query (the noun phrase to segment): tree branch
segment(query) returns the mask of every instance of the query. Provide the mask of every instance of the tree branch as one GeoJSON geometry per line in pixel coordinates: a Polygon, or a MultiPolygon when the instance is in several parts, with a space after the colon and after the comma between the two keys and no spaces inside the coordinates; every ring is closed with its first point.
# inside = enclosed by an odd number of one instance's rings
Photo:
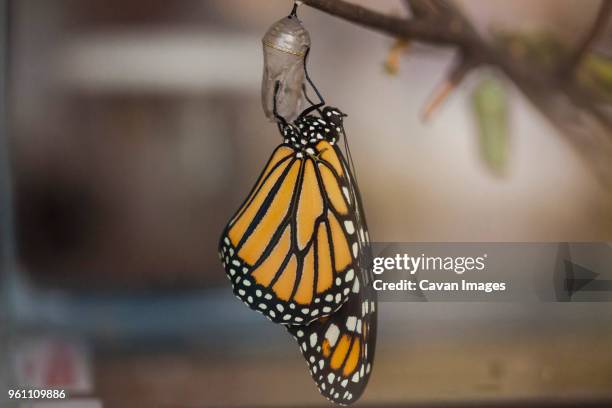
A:
{"type": "Polygon", "coordinates": [[[428,21],[416,20],[409,20],[402,18],[387,15],[373,11],[364,7],[341,0],[304,0],[303,3],[332,15],[379,32],[401,38],[408,39],[417,39],[421,41],[439,45],[468,45],[469,41],[460,33],[456,32],[451,29],[442,29],[431,25],[428,21]]]}
{"type": "Polygon", "coordinates": [[[531,69],[527,70],[513,63],[510,57],[500,53],[497,49],[482,39],[459,11],[452,7],[445,7],[445,19],[452,20],[450,24],[437,24],[429,18],[417,19],[408,19],[390,16],[383,14],[343,0],[303,0],[303,3],[337,17],[391,36],[436,45],[458,47],[467,58],[482,64],[489,64],[498,66],[513,79],[520,79],[535,83],[551,83],[549,77],[538,73],[531,69]]]}
{"type": "MultiPolygon", "coordinates": [[[[457,48],[462,59],[471,62],[473,68],[483,65],[488,65],[496,67],[505,74],[550,121],[581,151],[586,154],[589,161],[602,161],[587,155],[610,154],[606,160],[612,161],[612,139],[612,115],[607,114],[599,107],[594,104],[591,93],[577,84],[573,74],[569,79],[560,68],[553,72],[533,65],[531,61],[517,59],[512,54],[499,49],[493,44],[484,40],[478,33],[466,17],[449,0],[435,0],[435,9],[444,11],[440,13],[428,13],[426,7],[411,8],[415,0],[404,0],[414,16],[409,19],[390,16],[341,0],[303,0],[303,3],[337,17],[396,38],[442,46],[452,46],[457,48]],[[581,117],[588,116],[588,120],[581,120],[597,131],[597,138],[590,138],[600,144],[588,149],[584,148],[586,131],[577,132],[566,123],[567,116],[558,107],[563,106],[566,111],[574,107],[581,117]]],[[[559,66],[565,64],[575,68],[602,30],[610,12],[612,0],[602,0],[603,4],[595,24],[568,62],[564,58],[559,66]]],[[[606,183],[612,186],[612,173],[606,183]]]]}
{"type": "Polygon", "coordinates": [[[421,19],[425,18],[438,17],[442,15],[447,13],[447,3],[443,0],[404,0],[404,4],[414,18],[421,19]]]}

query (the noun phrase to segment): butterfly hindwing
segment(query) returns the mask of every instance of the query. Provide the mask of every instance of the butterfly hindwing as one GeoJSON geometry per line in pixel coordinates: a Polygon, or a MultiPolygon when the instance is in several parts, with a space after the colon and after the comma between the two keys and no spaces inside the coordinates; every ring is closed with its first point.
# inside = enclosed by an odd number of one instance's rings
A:
{"type": "Polygon", "coordinates": [[[359,242],[355,207],[357,203],[351,193],[351,177],[336,146],[325,140],[321,140],[305,152],[290,143],[283,143],[275,150],[248,197],[224,230],[220,244],[220,256],[236,296],[245,302],[249,307],[262,313],[275,322],[285,324],[304,324],[335,312],[348,298],[358,266],[359,242]]]}
{"type": "Polygon", "coordinates": [[[319,319],[306,326],[287,326],[288,330],[296,339],[309,368],[312,377],[316,383],[319,390],[324,396],[334,402],[342,404],[349,404],[359,398],[368,382],[375,350],[377,313],[375,296],[371,287],[366,287],[361,294],[350,299],[335,313],[330,316],[319,319]]]}
{"type": "Polygon", "coordinates": [[[355,217],[357,221],[359,254],[355,276],[348,301],[336,312],[329,316],[318,319],[305,326],[288,326],[287,328],[297,341],[319,391],[328,399],[338,404],[350,404],[359,398],[368,382],[372,367],[376,343],[377,321],[377,300],[376,293],[372,286],[372,278],[370,270],[371,252],[365,219],[363,214],[359,192],[340,153],[338,152],[344,170],[350,182],[350,197],[355,206],[355,217]]]}

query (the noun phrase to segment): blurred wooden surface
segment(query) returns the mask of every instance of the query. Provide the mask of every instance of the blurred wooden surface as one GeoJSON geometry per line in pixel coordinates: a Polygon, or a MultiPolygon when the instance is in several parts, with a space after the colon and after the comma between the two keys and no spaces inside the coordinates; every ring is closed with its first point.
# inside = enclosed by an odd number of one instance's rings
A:
{"type": "MultiPolygon", "coordinates": [[[[612,406],[612,357],[609,334],[576,332],[560,336],[547,337],[526,335],[520,338],[497,338],[494,342],[489,338],[432,338],[430,343],[414,343],[409,337],[404,341],[380,339],[373,376],[368,388],[360,403],[364,406],[462,407],[466,406],[515,407],[612,406]]],[[[257,355],[256,351],[234,350],[181,353],[160,353],[115,356],[101,355],[95,360],[96,394],[110,407],[148,406],[169,407],[262,406],[328,406],[318,393],[296,348],[292,352],[284,342],[276,353],[272,347],[257,355]]]]}

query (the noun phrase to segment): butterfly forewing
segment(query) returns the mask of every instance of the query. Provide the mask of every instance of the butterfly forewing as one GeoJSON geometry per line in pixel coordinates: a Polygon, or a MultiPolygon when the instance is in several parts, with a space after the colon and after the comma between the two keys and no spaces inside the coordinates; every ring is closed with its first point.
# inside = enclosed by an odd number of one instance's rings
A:
{"type": "Polygon", "coordinates": [[[286,324],[304,324],[336,311],[348,299],[357,271],[360,252],[357,203],[352,193],[351,177],[336,146],[322,140],[306,153],[289,144],[282,144],[274,152],[248,197],[224,230],[220,244],[220,255],[227,274],[233,286],[234,293],[250,307],[262,313],[275,322],[286,324]]]}

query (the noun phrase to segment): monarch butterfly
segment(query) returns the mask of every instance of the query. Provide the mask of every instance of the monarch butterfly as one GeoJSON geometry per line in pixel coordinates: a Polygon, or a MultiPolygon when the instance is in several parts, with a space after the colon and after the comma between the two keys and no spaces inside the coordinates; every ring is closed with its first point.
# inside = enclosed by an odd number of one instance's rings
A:
{"type": "Polygon", "coordinates": [[[222,232],[219,248],[220,258],[233,287],[234,294],[252,309],[261,313],[274,322],[284,325],[297,341],[320,392],[334,403],[348,404],[358,399],[368,382],[375,350],[377,318],[376,294],[371,285],[371,272],[368,268],[371,252],[361,200],[354,175],[337,143],[342,135],[350,159],[343,122],[345,115],[339,109],[327,106],[305,69],[305,76],[321,101],[316,104],[309,99],[304,85],[303,93],[310,105],[291,124],[278,114],[276,103],[279,83],[274,84],[274,115],[284,140],[274,151],[248,196],[222,232]]]}

